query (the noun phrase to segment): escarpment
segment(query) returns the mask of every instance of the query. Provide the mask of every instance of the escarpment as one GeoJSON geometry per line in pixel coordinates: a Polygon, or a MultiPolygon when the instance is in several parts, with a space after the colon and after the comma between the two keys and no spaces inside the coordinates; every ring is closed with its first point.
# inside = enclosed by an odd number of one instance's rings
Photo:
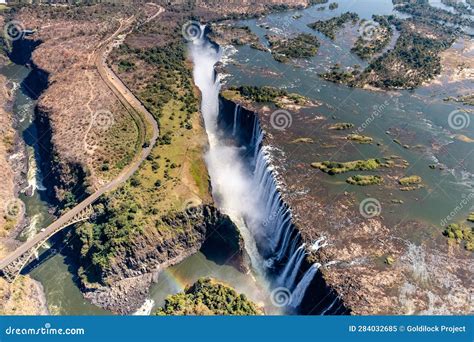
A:
{"type": "MultiPolygon", "coordinates": [[[[79,256],[79,264],[83,265],[78,271],[84,295],[95,304],[114,312],[129,313],[137,309],[146,299],[152,281],[158,279],[159,273],[168,267],[176,264],[195,253],[212,245],[212,248],[219,248],[224,252],[229,263],[242,270],[246,270],[246,262],[243,250],[243,241],[237,229],[227,216],[222,214],[214,207],[210,205],[191,207],[183,211],[165,215],[155,224],[143,225],[132,230],[124,235],[112,237],[110,232],[102,231],[102,236],[97,236],[97,229],[113,229],[112,226],[93,226],[93,224],[84,224],[78,230],[78,239],[73,249],[78,253],[86,253],[79,256]]],[[[105,219],[97,216],[97,222],[105,219]]]]}

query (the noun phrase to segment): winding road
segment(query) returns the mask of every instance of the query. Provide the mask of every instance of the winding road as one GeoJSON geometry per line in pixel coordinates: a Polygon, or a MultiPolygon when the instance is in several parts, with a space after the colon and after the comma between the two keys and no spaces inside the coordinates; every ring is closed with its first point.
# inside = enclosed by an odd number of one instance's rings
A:
{"type": "MultiPolygon", "coordinates": [[[[142,120],[141,125],[137,122],[141,129],[152,128],[152,134],[147,147],[141,148],[140,153],[136,156],[131,164],[114,179],[99,189],[66,213],[31,239],[22,244],[14,251],[0,261],[0,270],[4,269],[23,255],[27,253],[32,249],[36,249],[40,244],[68,225],[74,218],[91,205],[100,197],[106,193],[115,189],[129,179],[137,170],[150,153],[158,138],[159,134],[159,129],[156,121],[153,116],[125,85],[106,63],[107,55],[111,51],[113,42],[120,34],[124,34],[129,29],[134,20],[132,17],[125,21],[125,25],[121,22],[120,28],[111,36],[94,52],[93,57],[94,63],[102,79],[118,99],[136,120],[142,120]],[[148,126],[144,121],[148,121],[148,126]]],[[[146,20],[147,22],[155,18],[160,14],[164,12],[164,8],[157,6],[158,11],[146,20]]],[[[146,140],[147,133],[141,136],[146,140]]]]}

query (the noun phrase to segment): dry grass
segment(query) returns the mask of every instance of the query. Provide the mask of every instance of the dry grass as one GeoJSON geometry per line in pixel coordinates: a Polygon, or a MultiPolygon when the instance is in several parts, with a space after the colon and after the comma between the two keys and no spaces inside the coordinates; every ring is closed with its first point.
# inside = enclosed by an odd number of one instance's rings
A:
{"type": "MultiPolygon", "coordinates": [[[[58,10],[57,16],[47,14],[56,10],[50,8],[45,12],[26,8],[19,14],[18,19],[24,23],[25,27],[38,27],[38,34],[34,37],[43,41],[33,54],[33,61],[40,68],[49,73],[49,87],[40,98],[39,107],[48,112],[53,131],[52,141],[61,161],[72,161],[81,163],[91,174],[89,181],[93,187],[97,187],[112,178],[131,161],[136,151],[139,136],[138,130],[132,118],[103,81],[94,66],[94,52],[101,43],[119,28],[119,22],[127,13],[111,12],[105,21],[101,16],[94,16],[94,6],[87,8],[69,9],[67,15],[58,10]],[[106,125],[97,122],[97,112],[106,112],[106,125]]],[[[102,13],[100,8],[97,13],[102,13]]]]}

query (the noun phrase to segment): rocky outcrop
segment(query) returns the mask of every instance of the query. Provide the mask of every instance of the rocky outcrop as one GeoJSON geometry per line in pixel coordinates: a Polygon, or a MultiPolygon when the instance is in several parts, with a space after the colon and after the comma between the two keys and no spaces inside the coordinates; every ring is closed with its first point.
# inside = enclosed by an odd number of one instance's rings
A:
{"type": "Polygon", "coordinates": [[[94,304],[117,313],[128,314],[139,308],[146,299],[151,282],[158,280],[160,272],[169,267],[178,263],[207,246],[218,243],[220,249],[224,250],[230,263],[243,270],[248,270],[243,249],[243,241],[237,229],[227,216],[222,214],[214,206],[204,205],[203,206],[190,208],[182,212],[168,215],[162,218],[163,224],[175,232],[167,237],[155,228],[145,228],[144,232],[133,237],[132,241],[114,257],[110,266],[104,269],[101,275],[102,283],[88,283],[83,276],[82,281],[84,296],[94,304]]]}
{"type": "Polygon", "coordinates": [[[9,284],[4,280],[0,278],[0,315],[48,315],[48,311],[42,285],[36,281],[27,276],[20,276],[13,284],[9,284]]]}

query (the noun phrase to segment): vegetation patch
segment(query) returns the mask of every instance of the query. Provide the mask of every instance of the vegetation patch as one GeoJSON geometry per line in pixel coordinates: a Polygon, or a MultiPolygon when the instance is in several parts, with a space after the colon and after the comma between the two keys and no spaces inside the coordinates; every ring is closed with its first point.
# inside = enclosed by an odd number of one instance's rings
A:
{"type": "MultiPolygon", "coordinates": [[[[399,19],[393,16],[385,17],[387,24],[395,26],[400,35],[393,49],[372,60],[366,68],[361,71],[359,66],[349,67],[342,69],[340,65],[336,64],[328,71],[319,75],[326,80],[347,85],[353,87],[360,87],[369,86],[386,89],[411,89],[415,88],[439,75],[441,71],[441,52],[449,48],[459,34],[455,29],[442,25],[434,21],[425,20],[418,18],[399,19]]],[[[370,52],[361,48],[356,50],[363,56],[370,52]]]]}
{"type": "Polygon", "coordinates": [[[292,141],[292,143],[314,143],[314,140],[311,138],[307,138],[301,137],[303,138],[298,138],[292,141]]]}
{"type": "Polygon", "coordinates": [[[474,228],[468,227],[461,224],[456,224],[454,223],[447,226],[443,232],[443,235],[447,237],[450,241],[454,241],[458,244],[464,244],[464,248],[469,251],[474,251],[474,228]]]}
{"type": "Polygon", "coordinates": [[[474,106],[474,94],[469,94],[465,95],[460,95],[456,97],[448,97],[442,100],[447,101],[452,101],[464,104],[465,105],[467,105],[474,106]]]}
{"type": "Polygon", "coordinates": [[[346,162],[335,162],[331,161],[315,162],[311,164],[311,166],[331,175],[339,174],[348,172],[353,171],[365,171],[376,170],[384,165],[377,159],[369,159],[367,160],[358,160],[346,162]]]}
{"type": "Polygon", "coordinates": [[[183,292],[173,295],[167,297],[164,306],[155,311],[154,315],[259,315],[263,314],[262,310],[254,303],[248,299],[244,294],[238,294],[235,290],[228,286],[215,280],[208,278],[200,278],[198,281],[189,287],[183,292]]]}
{"type": "Polygon", "coordinates": [[[354,124],[352,123],[340,122],[342,123],[337,123],[333,124],[328,128],[331,130],[346,130],[350,129],[354,127],[354,124]]]}
{"type": "MultiPolygon", "coordinates": [[[[351,22],[354,24],[359,20],[359,16],[355,13],[351,12],[346,12],[337,17],[332,18],[328,20],[322,21],[318,21],[308,24],[309,27],[322,33],[329,38],[333,40],[336,38],[336,34],[346,23],[351,22]]],[[[331,9],[334,9],[330,6],[334,4],[330,4],[329,7],[331,9]]]]}
{"type": "Polygon", "coordinates": [[[258,37],[251,30],[248,26],[237,26],[232,23],[218,23],[211,26],[212,31],[208,36],[211,40],[215,41],[218,45],[226,45],[230,44],[238,46],[247,45],[255,49],[264,51],[268,49],[260,42],[258,37]]]}
{"type": "Polygon", "coordinates": [[[380,176],[374,175],[356,175],[351,177],[350,177],[345,181],[348,183],[354,185],[364,186],[371,185],[377,185],[382,183],[384,179],[380,176]]]}
{"type": "Polygon", "coordinates": [[[296,110],[305,106],[315,105],[316,104],[304,96],[294,93],[288,93],[287,91],[273,87],[267,86],[260,87],[256,86],[240,86],[238,87],[231,87],[221,92],[221,95],[225,98],[232,101],[237,102],[244,100],[260,103],[272,103],[281,108],[296,110]]]}
{"type": "Polygon", "coordinates": [[[421,177],[416,175],[414,175],[405,177],[399,179],[399,184],[402,185],[408,185],[419,184],[422,182],[422,178],[421,177]]]}
{"type": "MultiPolygon", "coordinates": [[[[372,20],[380,26],[375,27],[370,33],[370,37],[366,37],[367,33],[362,31],[362,36],[358,37],[351,51],[363,59],[369,59],[374,55],[381,52],[390,42],[393,35],[393,31],[389,22],[387,18],[383,16],[373,15],[372,20]]],[[[367,21],[363,20],[359,23],[363,29],[367,25],[371,25],[367,21]]],[[[388,18],[393,19],[393,16],[388,18]]]]}
{"type": "Polygon", "coordinates": [[[467,220],[467,221],[472,222],[474,222],[474,212],[471,212],[468,217],[467,220]]]}
{"type": "Polygon", "coordinates": [[[306,34],[302,33],[292,38],[283,38],[279,36],[271,35],[266,36],[269,41],[274,59],[283,63],[287,62],[293,58],[307,58],[316,56],[320,44],[316,37],[310,34],[306,34]]]}
{"type": "Polygon", "coordinates": [[[350,134],[345,138],[348,140],[355,141],[361,144],[369,144],[373,142],[373,138],[368,136],[356,134],[350,134]]]}

